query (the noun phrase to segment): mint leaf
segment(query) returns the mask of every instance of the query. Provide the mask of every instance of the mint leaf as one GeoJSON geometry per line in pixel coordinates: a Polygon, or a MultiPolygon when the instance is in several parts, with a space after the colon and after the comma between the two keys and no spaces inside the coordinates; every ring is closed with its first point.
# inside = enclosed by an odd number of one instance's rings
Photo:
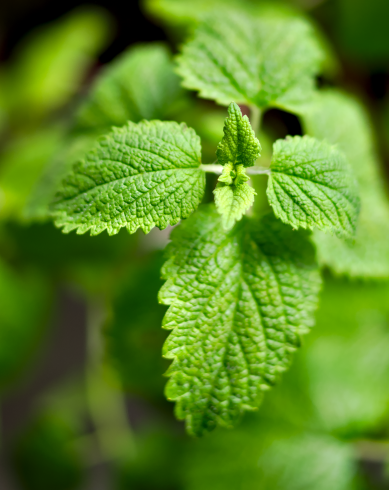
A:
{"type": "Polygon", "coordinates": [[[312,325],[320,279],[314,258],[314,251],[305,232],[296,232],[275,219],[272,214],[263,217],[259,222],[246,219],[230,232],[222,231],[220,224],[221,219],[212,205],[203,207],[172,233],[172,242],[167,250],[169,258],[163,269],[163,276],[167,281],[160,292],[160,302],[171,305],[163,322],[164,329],[173,329],[164,346],[164,356],[174,360],[168,372],[170,379],[166,389],[166,397],[177,402],[176,413],[179,419],[185,419],[189,433],[199,436],[219,425],[232,426],[244,411],[256,408],[260,402],[262,391],[275,383],[279,375],[289,364],[292,353],[300,344],[301,334],[306,333],[312,325]]]}
{"type": "Polygon", "coordinates": [[[223,131],[224,135],[222,140],[219,144],[216,153],[219,164],[233,163],[235,165],[242,165],[246,167],[253,166],[256,160],[260,156],[261,146],[251,126],[247,116],[243,116],[239,107],[236,103],[232,102],[228,108],[228,118],[226,118],[223,131]]]}
{"type": "Polygon", "coordinates": [[[202,199],[205,183],[204,172],[199,169],[201,149],[199,138],[192,129],[174,122],[145,121],[138,124],[130,123],[121,128],[116,128],[106,137],[100,140],[96,148],[88,153],[85,159],[74,166],[72,172],[63,183],[53,207],[54,222],[66,232],[76,229],[78,234],[90,230],[93,236],[106,229],[109,234],[116,234],[123,226],[133,233],[140,227],[147,234],[155,225],[163,229],[169,224],[175,224],[192,213],[202,199]]]}
{"type": "Polygon", "coordinates": [[[73,132],[95,132],[102,134],[109,132],[112,126],[122,126],[129,120],[137,122],[143,119],[167,119],[174,109],[183,104],[184,92],[180,86],[180,80],[173,70],[173,64],[169,50],[163,43],[152,43],[145,45],[137,45],[128,49],[105,68],[103,68],[86,100],[80,107],[76,116],[73,132]]]}
{"type": "Polygon", "coordinates": [[[222,175],[218,178],[219,183],[217,188],[214,191],[216,207],[218,211],[222,216],[222,221],[224,229],[229,229],[233,227],[234,223],[242,218],[243,214],[250,208],[254,201],[255,191],[246,183],[249,179],[245,172],[245,167],[253,166],[256,160],[260,155],[261,146],[252,129],[249,120],[247,116],[242,116],[241,110],[237,104],[231,103],[228,109],[229,115],[224,124],[224,136],[218,146],[216,153],[218,158],[218,162],[224,165],[222,175]]]}
{"type": "Polygon", "coordinates": [[[25,214],[31,219],[47,219],[49,215],[49,207],[62,180],[77,161],[85,156],[94,146],[98,137],[106,134],[111,131],[112,126],[122,126],[129,120],[139,122],[143,119],[167,119],[170,114],[185,104],[184,92],[179,86],[179,77],[173,73],[173,64],[169,50],[162,44],[157,43],[148,45],[138,45],[130,48],[102,70],[85,101],[80,106],[73,122],[73,126],[54,157],[47,166],[32,192],[25,214]]]}
{"type": "Polygon", "coordinates": [[[361,209],[355,239],[351,241],[340,240],[335,237],[316,232],[314,238],[316,244],[320,263],[329,267],[338,274],[345,274],[351,277],[360,277],[383,278],[389,277],[389,204],[380,167],[375,148],[370,122],[365,110],[361,104],[352,97],[336,90],[327,90],[320,93],[303,118],[305,129],[308,133],[321,139],[325,138],[329,142],[335,145],[345,153],[353,169],[358,181],[361,204],[361,209]]]}
{"type": "Polygon", "coordinates": [[[222,222],[224,229],[229,230],[234,226],[235,222],[240,220],[245,213],[252,205],[254,201],[254,197],[256,194],[255,190],[246,183],[243,183],[236,186],[234,185],[223,185],[214,189],[215,202],[217,210],[222,216],[222,222]]]}
{"type": "Polygon", "coordinates": [[[183,85],[189,89],[198,90],[201,97],[212,99],[223,105],[228,105],[233,99],[238,103],[255,105],[262,108],[277,107],[294,111],[300,111],[314,93],[314,77],[319,73],[322,60],[324,55],[319,43],[315,37],[313,29],[305,19],[263,13],[259,15],[249,16],[237,11],[224,12],[218,11],[217,15],[207,15],[195,31],[193,38],[184,45],[181,55],[177,58],[179,75],[183,78],[183,85]]]}
{"type": "Polygon", "coordinates": [[[359,202],[356,191],[355,180],[351,172],[347,161],[342,153],[324,142],[320,142],[310,137],[295,136],[276,141],[273,146],[273,155],[267,191],[268,199],[277,217],[297,229],[301,227],[307,229],[333,230],[344,236],[349,236],[354,234],[358,214],[359,202]]]}

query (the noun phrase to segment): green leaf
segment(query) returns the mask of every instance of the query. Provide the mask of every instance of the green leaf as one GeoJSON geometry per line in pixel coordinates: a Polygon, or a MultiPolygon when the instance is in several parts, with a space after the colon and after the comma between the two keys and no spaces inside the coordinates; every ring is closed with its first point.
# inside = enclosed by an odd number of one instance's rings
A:
{"type": "Polygon", "coordinates": [[[61,128],[55,127],[42,129],[33,133],[16,138],[6,146],[0,156],[1,165],[0,166],[0,217],[4,219],[15,219],[19,221],[24,221],[27,216],[26,210],[30,197],[30,195],[39,178],[43,168],[52,157],[57,150],[62,136],[61,128]]]}
{"type": "Polygon", "coordinates": [[[30,122],[61,106],[75,93],[96,56],[106,45],[110,37],[111,19],[108,12],[95,6],[83,6],[72,11],[56,21],[40,28],[28,35],[16,49],[14,56],[6,71],[5,87],[7,94],[7,110],[12,113],[12,118],[16,118],[19,124],[30,122]]]}
{"type": "Polygon", "coordinates": [[[218,214],[213,206],[204,206],[194,215],[172,233],[172,242],[168,249],[169,258],[163,269],[163,276],[167,281],[160,293],[160,302],[171,305],[163,322],[164,329],[173,329],[164,346],[164,356],[174,360],[168,371],[170,379],[166,389],[167,398],[177,401],[176,412],[179,419],[185,419],[190,434],[200,435],[220,425],[232,426],[244,411],[255,409],[260,402],[263,390],[275,383],[280,374],[289,364],[292,353],[300,344],[301,334],[306,333],[313,324],[313,314],[316,304],[320,278],[314,259],[314,252],[305,232],[295,232],[275,219],[272,214],[263,217],[259,222],[245,219],[230,232],[222,231],[218,214]]]}
{"type": "Polygon", "coordinates": [[[212,99],[223,105],[227,105],[233,100],[239,103],[258,106],[262,108],[277,107],[293,111],[300,111],[309,101],[314,92],[314,77],[319,73],[323,55],[322,50],[310,24],[304,19],[264,13],[260,15],[249,16],[237,11],[224,12],[218,11],[217,15],[209,15],[198,26],[192,39],[185,44],[181,55],[177,58],[179,75],[183,78],[183,85],[187,88],[199,91],[201,97],[212,99]]]}
{"type": "Polygon", "coordinates": [[[243,215],[253,204],[256,193],[253,188],[247,184],[248,177],[245,172],[245,167],[253,166],[257,158],[260,156],[261,146],[252,129],[249,120],[247,116],[242,116],[241,110],[237,104],[231,103],[228,109],[229,115],[224,124],[224,136],[219,144],[216,152],[219,163],[224,165],[222,175],[218,178],[219,183],[214,192],[216,206],[218,211],[222,216],[223,227],[228,230],[234,226],[235,222],[241,219],[243,215]]]}
{"type": "Polygon", "coordinates": [[[132,234],[140,227],[146,234],[155,226],[161,228],[178,223],[180,219],[188,217],[196,208],[203,196],[205,184],[204,172],[200,169],[201,146],[199,138],[192,129],[174,122],[145,121],[138,124],[130,123],[121,128],[116,128],[106,137],[100,140],[96,148],[88,153],[85,160],[75,165],[72,172],[64,182],[53,205],[53,213],[56,225],[63,228],[64,233],[76,229],[78,234],[90,230],[93,236],[106,229],[109,234],[116,234],[121,227],[126,227],[132,234]]]}
{"type": "Polygon", "coordinates": [[[354,235],[359,207],[359,202],[356,191],[355,180],[345,157],[338,150],[324,142],[320,142],[313,138],[296,136],[276,141],[273,147],[273,155],[267,193],[269,201],[277,217],[295,228],[333,230],[344,236],[354,235]]]}
{"type": "Polygon", "coordinates": [[[215,202],[217,210],[222,216],[222,222],[224,229],[229,230],[234,226],[235,222],[240,220],[245,213],[252,205],[254,201],[254,197],[256,194],[255,190],[246,183],[243,183],[237,186],[233,185],[225,185],[218,187],[214,190],[215,202]]]}
{"type": "Polygon", "coordinates": [[[146,45],[137,45],[128,49],[107,66],[103,68],[86,100],[80,107],[76,116],[73,132],[90,132],[102,134],[109,132],[112,126],[122,126],[129,120],[137,122],[143,119],[167,119],[173,111],[184,103],[184,92],[180,86],[179,77],[174,73],[171,55],[167,47],[161,43],[151,43],[146,45]]]}
{"type": "Polygon", "coordinates": [[[26,209],[26,215],[31,219],[47,219],[49,215],[48,209],[62,180],[76,162],[84,157],[88,151],[92,149],[98,137],[107,134],[113,125],[122,126],[129,120],[136,122],[146,119],[156,118],[165,119],[176,109],[184,105],[183,91],[179,86],[179,78],[173,73],[173,64],[167,48],[161,43],[131,47],[106,67],[102,71],[86,100],[81,104],[74,121],[74,125],[55,156],[48,164],[33,191],[26,209]]]}
{"type": "Polygon", "coordinates": [[[327,90],[320,93],[308,111],[304,114],[303,121],[306,131],[310,134],[321,139],[325,138],[329,143],[334,144],[346,154],[357,178],[361,202],[361,210],[357,226],[355,240],[349,241],[340,240],[336,237],[315,232],[314,239],[316,244],[320,263],[329,267],[338,274],[345,274],[351,277],[358,277],[385,278],[389,277],[389,206],[379,161],[376,154],[374,139],[372,133],[372,125],[365,110],[361,104],[351,96],[335,90],[327,90]]]}
{"type": "Polygon", "coordinates": [[[251,126],[247,116],[243,116],[239,107],[236,103],[232,102],[228,108],[228,116],[225,121],[224,128],[224,136],[219,144],[216,152],[217,158],[219,163],[224,165],[230,163],[247,167],[253,166],[255,162],[260,156],[261,146],[251,126]]]}

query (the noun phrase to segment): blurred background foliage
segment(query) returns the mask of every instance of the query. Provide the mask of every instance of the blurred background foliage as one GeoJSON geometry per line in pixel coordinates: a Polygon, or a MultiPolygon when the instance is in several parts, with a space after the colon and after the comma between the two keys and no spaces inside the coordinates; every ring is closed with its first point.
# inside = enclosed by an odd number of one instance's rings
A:
{"type": "MultiPolygon", "coordinates": [[[[385,180],[389,173],[389,1],[383,0],[294,0],[268,3],[257,0],[145,0],[141,2],[97,1],[87,6],[78,1],[16,0],[0,6],[0,354],[1,447],[0,488],[6,490],[136,489],[185,490],[356,490],[389,488],[389,230],[389,219],[385,180]],[[226,110],[183,90],[174,71],[173,54],[204,11],[232,6],[255,12],[275,7],[280,14],[305,16],[313,22],[327,54],[323,75],[318,82],[325,90],[313,110],[300,118],[274,109],[265,113],[261,138],[264,164],[269,163],[273,139],[306,132],[340,145],[354,163],[359,181],[375,183],[374,192],[363,186],[361,228],[375,237],[374,243],[361,243],[344,271],[338,268],[352,252],[334,243],[335,237],[314,236],[325,280],[316,324],[280,384],[268,393],[259,411],[246,416],[239,427],[231,431],[219,430],[202,440],[191,440],[173,416],[173,407],[163,397],[165,361],[160,354],[166,334],[160,327],[165,308],[157,304],[163,249],[169,238],[166,230],[131,236],[124,230],[114,237],[63,235],[50,222],[47,209],[59,181],[69,167],[112,125],[152,118],[181,120],[194,127],[203,140],[203,162],[213,162],[226,110]],[[353,279],[355,261],[366,269],[369,279],[353,279]],[[340,122],[344,132],[333,131],[340,122]]],[[[255,212],[268,205],[258,195],[255,212]]],[[[260,177],[254,178],[257,191],[267,183],[260,177]]],[[[208,178],[208,199],[215,182],[208,178]]]]}

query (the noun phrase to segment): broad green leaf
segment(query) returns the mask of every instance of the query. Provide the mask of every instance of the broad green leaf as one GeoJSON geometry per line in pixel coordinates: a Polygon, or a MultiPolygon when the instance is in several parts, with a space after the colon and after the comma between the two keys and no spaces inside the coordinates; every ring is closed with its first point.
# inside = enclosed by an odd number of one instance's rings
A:
{"type": "Polygon", "coordinates": [[[173,232],[168,252],[169,258],[163,269],[163,276],[167,280],[159,295],[160,302],[171,305],[163,322],[164,329],[173,329],[164,346],[164,356],[174,360],[168,371],[170,378],[166,390],[167,397],[177,402],[176,413],[179,419],[185,419],[190,434],[200,435],[220,425],[231,427],[244,411],[254,409],[259,405],[263,390],[274,384],[282,371],[289,365],[292,353],[300,344],[301,334],[306,333],[313,324],[313,314],[316,304],[320,278],[306,232],[296,232],[278,221],[270,214],[257,221],[245,219],[229,233],[221,229],[221,220],[213,206],[205,206],[173,232]]]}
{"type": "Polygon", "coordinates": [[[339,274],[346,274],[352,277],[363,277],[382,278],[389,277],[389,206],[384,185],[384,180],[380,171],[380,163],[377,158],[371,124],[363,106],[352,97],[334,90],[327,90],[319,94],[303,118],[305,129],[309,134],[321,139],[326,139],[329,143],[334,144],[346,154],[357,178],[361,202],[361,210],[357,226],[355,240],[349,241],[340,240],[335,237],[316,232],[314,238],[317,247],[319,261],[339,274]]]}
{"type": "Polygon", "coordinates": [[[49,217],[49,205],[54,199],[61,182],[76,162],[84,157],[88,151],[92,149],[98,137],[108,133],[113,125],[122,126],[129,120],[133,122],[154,118],[167,119],[172,112],[185,105],[183,91],[179,86],[178,78],[173,72],[173,64],[167,49],[163,44],[151,44],[132,47],[103,69],[86,100],[82,103],[76,115],[70,132],[55,156],[46,167],[32,193],[26,211],[28,218],[43,220],[49,217]]]}
{"type": "Polygon", "coordinates": [[[167,47],[159,42],[145,45],[137,45],[128,49],[101,71],[89,95],[79,109],[75,119],[74,132],[90,132],[102,134],[109,132],[112,126],[123,126],[128,120],[138,122],[143,119],[168,119],[172,112],[184,103],[184,92],[180,86],[179,77],[174,73],[171,55],[167,47]]]}
{"type": "Polygon", "coordinates": [[[17,138],[9,143],[4,149],[0,156],[0,217],[4,219],[15,219],[20,221],[24,221],[26,217],[26,209],[32,192],[36,183],[39,178],[43,168],[56,152],[61,140],[61,129],[57,127],[50,128],[52,129],[47,128],[25,136],[17,138]]]}
{"type": "Polygon", "coordinates": [[[263,14],[256,16],[249,16],[237,11],[224,12],[220,11],[215,15],[208,15],[198,26],[192,39],[183,46],[182,53],[178,58],[178,72],[183,79],[183,85],[187,88],[199,91],[201,97],[212,99],[223,105],[227,105],[233,100],[239,103],[257,106],[261,108],[276,107],[299,112],[309,101],[314,92],[314,77],[319,73],[323,54],[312,28],[308,22],[303,19],[263,14]]]}
{"type": "Polygon", "coordinates": [[[222,222],[224,229],[229,230],[234,226],[235,222],[240,220],[245,213],[252,205],[254,201],[254,197],[257,192],[245,182],[238,185],[222,185],[214,190],[215,202],[217,210],[222,216],[222,222]]]}
{"type": "Polygon", "coordinates": [[[201,147],[199,138],[192,129],[174,122],[145,121],[138,124],[130,123],[121,128],[116,128],[106,137],[100,140],[96,148],[88,153],[85,159],[74,166],[72,172],[64,182],[53,205],[53,213],[56,225],[63,228],[64,233],[76,229],[78,234],[90,230],[93,236],[106,229],[109,234],[116,234],[121,227],[126,227],[133,234],[140,226],[146,234],[155,226],[161,228],[178,223],[183,218],[187,218],[197,207],[203,196],[205,184],[204,172],[200,168],[201,147]]]}
{"type": "Polygon", "coordinates": [[[325,142],[320,142],[313,138],[296,136],[276,141],[273,147],[273,155],[267,193],[269,201],[277,217],[294,228],[317,229],[334,231],[343,236],[351,236],[355,233],[355,229],[359,207],[359,202],[356,190],[355,179],[343,154],[325,142]]]}
{"type": "Polygon", "coordinates": [[[24,124],[42,116],[64,104],[75,93],[98,53],[105,47],[110,36],[111,18],[107,12],[95,6],[83,6],[72,11],[58,20],[29,34],[16,49],[12,60],[6,71],[5,87],[8,95],[6,102],[9,110],[18,123],[24,124]]]}
{"type": "Polygon", "coordinates": [[[33,357],[44,334],[51,297],[49,285],[42,275],[32,271],[26,271],[19,274],[0,260],[0,295],[1,299],[0,322],[0,389],[3,390],[21,374],[33,357]]]}

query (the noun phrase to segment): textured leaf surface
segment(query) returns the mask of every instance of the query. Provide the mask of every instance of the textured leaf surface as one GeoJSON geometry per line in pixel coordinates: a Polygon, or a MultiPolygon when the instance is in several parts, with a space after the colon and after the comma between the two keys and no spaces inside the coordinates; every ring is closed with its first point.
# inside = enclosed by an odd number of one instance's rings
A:
{"type": "Polygon", "coordinates": [[[239,103],[252,104],[262,107],[279,107],[297,111],[308,102],[314,90],[314,77],[318,74],[323,54],[310,25],[302,19],[271,15],[247,16],[240,12],[220,12],[216,15],[210,15],[199,24],[192,39],[184,45],[182,53],[178,58],[178,73],[182,76],[184,87],[191,89],[198,90],[201,97],[212,99],[226,106],[233,100],[239,103]]]}
{"type": "Polygon", "coordinates": [[[224,166],[222,173],[218,180],[220,182],[214,192],[216,207],[218,211],[222,216],[223,227],[228,230],[232,228],[236,221],[240,220],[245,212],[250,208],[254,201],[255,190],[247,184],[248,177],[244,168],[254,165],[256,159],[260,156],[261,146],[252,129],[249,120],[247,116],[242,116],[241,110],[237,104],[231,103],[228,109],[229,115],[224,124],[224,135],[218,146],[216,154],[217,154],[218,162],[224,166]]]}
{"type": "Polygon", "coordinates": [[[337,150],[324,142],[320,142],[313,138],[296,136],[276,141],[273,147],[273,156],[271,164],[271,173],[268,184],[267,194],[271,205],[277,217],[297,229],[301,227],[307,229],[334,230],[343,236],[354,235],[359,206],[354,177],[344,156],[337,150]]]}
{"type": "Polygon", "coordinates": [[[357,226],[355,240],[351,241],[340,240],[336,237],[316,232],[314,238],[317,248],[319,261],[339,274],[346,274],[352,277],[363,277],[382,278],[389,277],[389,206],[384,185],[384,180],[380,171],[380,163],[377,158],[371,124],[365,110],[360,103],[350,96],[334,90],[329,90],[321,93],[304,116],[303,121],[306,131],[311,135],[337,145],[346,155],[353,169],[358,181],[361,201],[361,210],[357,226]]]}
{"type": "Polygon", "coordinates": [[[214,190],[215,202],[217,210],[222,216],[222,221],[223,227],[227,230],[231,229],[234,226],[235,222],[240,220],[245,213],[251,206],[254,202],[255,190],[246,183],[243,183],[237,186],[233,185],[225,185],[218,187],[214,190]]]}
{"type": "Polygon", "coordinates": [[[174,360],[168,372],[170,379],[166,390],[167,398],[177,401],[176,411],[178,418],[185,419],[189,433],[200,435],[218,425],[232,426],[244,410],[256,408],[260,402],[262,390],[275,382],[280,374],[289,364],[292,352],[300,345],[300,335],[307,332],[312,325],[320,279],[314,259],[314,253],[305,232],[295,232],[268,214],[258,222],[246,219],[231,232],[223,232],[218,214],[213,206],[205,206],[173,232],[169,253],[170,258],[163,269],[163,275],[167,281],[160,293],[160,302],[171,305],[164,319],[163,328],[173,329],[164,346],[164,356],[174,360]]]}
{"type": "Polygon", "coordinates": [[[183,102],[183,96],[184,92],[180,86],[179,77],[174,73],[171,55],[167,47],[159,42],[145,45],[138,45],[130,48],[119,56],[102,71],[87,98],[80,108],[76,117],[74,132],[97,132],[101,134],[109,132],[112,126],[123,126],[128,120],[138,122],[143,119],[169,119],[169,114],[183,102]]]}
{"type": "Polygon", "coordinates": [[[126,227],[133,234],[140,226],[146,234],[155,226],[161,228],[178,223],[181,218],[187,218],[199,203],[203,195],[205,183],[204,172],[199,169],[201,152],[200,140],[193,130],[174,122],[146,121],[138,124],[130,123],[122,128],[115,128],[111,134],[101,140],[97,147],[88,154],[85,160],[74,166],[73,171],[64,182],[53,208],[56,225],[62,227],[66,233],[77,228],[78,234],[91,230],[91,234],[97,234],[106,229],[110,235],[117,233],[121,227],[126,227]]]}
{"type": "Polygon", "coordinates": [[[183,91],[179,86],[179,77],[173,73],[173,65],[169,51],[163,44],[157,43],[146,45],[139,45],[130,48],[102,70],[85,101],[81,105],[73,122],[74,125],[55,155],[44,170],[31,195],[26,212],[28,217],[34,219],[47,219],[49,215],[49,205],[54,200],[58,187],[76,162],[84,157],[94,146],[98,137],[106,134],[111,131],[112,126],[122,126],[129,120],[136,123],[144,119],[169,119],[172,111],[184,104],[183,91]]]}
{"type": "Polygon", "coordinates": [[[224,135],[222,140],[219,144],[216,153],[219,164],[233,163],[235,165],[242,165],[245,167],[253,166],[256,160],[260,156],[261,146],[251,126],[247,116],[243,116],[239,107],[236,103],[231,103],[228,108],[228,118],[226,118],[224,126],[224,135]]]}

